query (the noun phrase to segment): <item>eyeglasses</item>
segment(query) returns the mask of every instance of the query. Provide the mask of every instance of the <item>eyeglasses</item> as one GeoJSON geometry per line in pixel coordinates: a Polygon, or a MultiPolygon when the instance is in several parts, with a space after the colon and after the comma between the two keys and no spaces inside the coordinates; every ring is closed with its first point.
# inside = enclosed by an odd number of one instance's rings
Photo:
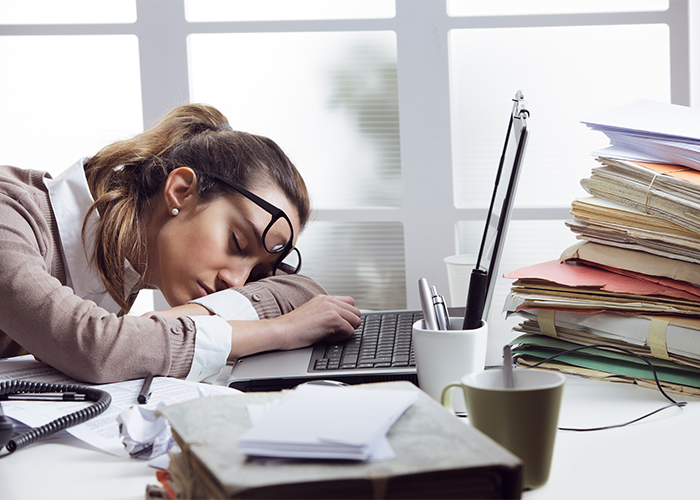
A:
{"type": "Polygon", "coordinates": [[[217,174],[210,172],[203,173],[210,176],[246,197],[271,215],[271,219],[262,234],[262,245],[269,254],[280,254],[273,268],[273,276],[279,269],[288,274],[297,274],[301,268],[301,256],[299,251],[293,244],[294,233],[291,221],[285,212],[241,186],[217,174]]]}

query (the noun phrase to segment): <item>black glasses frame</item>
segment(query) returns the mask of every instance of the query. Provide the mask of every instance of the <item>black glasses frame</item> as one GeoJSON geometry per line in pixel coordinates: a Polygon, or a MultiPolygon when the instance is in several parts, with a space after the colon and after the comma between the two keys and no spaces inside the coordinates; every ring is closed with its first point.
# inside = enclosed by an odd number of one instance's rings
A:
{"type": "Polygon", "coordinates": [[[273,276],[280,267],[289,274],[294,274],[298,273],[301,267],[301,255],[298,249],[293,245],[294,231],[291,221],[285,212],[281,209],[275,206],[243,187],[218,174],[211,172],[205,172],[203,173],[210,176],[246,197],[271,215],[271,220],[266,227],[262,234],[262,243],[265,250],[271,254],[281,254],[274,265],[273,276]],[[290,237],[286,244],[278,249],[271,249],[266,246],[266,236],[271,228],[281,217],[286,220],[290,229],[290,237]],[[281,262],[292,252],[296,252],[299,263],[295,269],[281,262]]]}

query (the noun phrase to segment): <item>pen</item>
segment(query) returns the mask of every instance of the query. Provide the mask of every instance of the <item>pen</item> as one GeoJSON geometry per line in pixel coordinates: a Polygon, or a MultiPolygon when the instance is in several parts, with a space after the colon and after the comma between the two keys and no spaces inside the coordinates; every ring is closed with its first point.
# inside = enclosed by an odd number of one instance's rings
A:
{"type": "Polygon", "coordinates": [[[137,399],[139,404],[146,404],[151,394],[151,385],[153,378],[153,374],[149,374],[144,380],[144,381],[137,399]]]}
{"type": "Polygon", "coordinates": [[[431,286],[432,301],[439,330],[449,330],[449,318],[443,297],[439,295],[435,286],[431,286]]]}
{"type": "Polygon", "coordinates": [[[484,312],[486,290],[489,277],[486,271],[479,269],[473,269],[470,278],[463,329],[468,330],[479,328],[481,325],[483,312],[484,312]]]}
{"type": "Polygon", "coordinates": [[[33,401],[87,401],[85,394],[82,394],[74,392],[67,392],[63,393],[12,393],[0,396],[0,400],[10,400],[33,401]]]}
{"type": "Polygon", "coordinates": [[[419,278],[419,292],[423,315],[425,327],[428,330],[438,330],[438,326],[433,305],[432,302],[430,289],[427,280],[424,278],[419,278]]]}

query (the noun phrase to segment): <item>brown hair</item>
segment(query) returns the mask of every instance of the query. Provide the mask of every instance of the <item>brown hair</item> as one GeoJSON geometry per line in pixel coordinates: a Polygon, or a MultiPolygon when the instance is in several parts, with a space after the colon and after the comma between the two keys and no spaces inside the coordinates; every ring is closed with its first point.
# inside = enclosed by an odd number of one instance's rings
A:
{"type": "Polygon", "coordinates": [[[95,247],[92,260],[109,294],[126,313],[130,307],[124,295],[124,265],[127,261],[142,274],[145,272],[146,260],[145,237],[142,233],[144,219],[149,215],[155,197],[162,192],[169,172],[179,167],[190,167],[197,173],[198,196],[205,202],[231,192],[205,173],[213,172],[252,190],[270,182],[280,188],[298,212],[301,230],[306,226],[311,212],[307,189],[300,174],[278,145],[268,138],[232,130],[225,116],[213,107],[200,104],[191,104],[175,108],[153,127],[132,138],[114,143],[104,148],[86,162],[84,171],[95,202],[84,219],[82,240],[86,241],[87,219],[95,209],[101,217],[95,235],[95,247]]]}

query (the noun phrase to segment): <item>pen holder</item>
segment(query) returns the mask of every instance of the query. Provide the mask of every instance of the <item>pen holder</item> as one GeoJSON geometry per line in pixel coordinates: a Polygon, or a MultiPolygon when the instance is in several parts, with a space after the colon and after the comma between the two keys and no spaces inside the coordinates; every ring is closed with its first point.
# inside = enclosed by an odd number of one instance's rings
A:
{"type": "MultiPolygon", "coordinates": [[[[413,324],[413,342],[419,386],[424,391],[439,402],[443,388],[452,382],[468,374],[484,370],[486,356],[488,332],[488,325],[483,321],[481,327],[469,330],[462,330],[463,318],[450,318],[450,330],[432,330],[426,329],[423,319],[413,324]]],[[[463,402],[456,401],[456,411],[466,411],[463,402]]]]}

